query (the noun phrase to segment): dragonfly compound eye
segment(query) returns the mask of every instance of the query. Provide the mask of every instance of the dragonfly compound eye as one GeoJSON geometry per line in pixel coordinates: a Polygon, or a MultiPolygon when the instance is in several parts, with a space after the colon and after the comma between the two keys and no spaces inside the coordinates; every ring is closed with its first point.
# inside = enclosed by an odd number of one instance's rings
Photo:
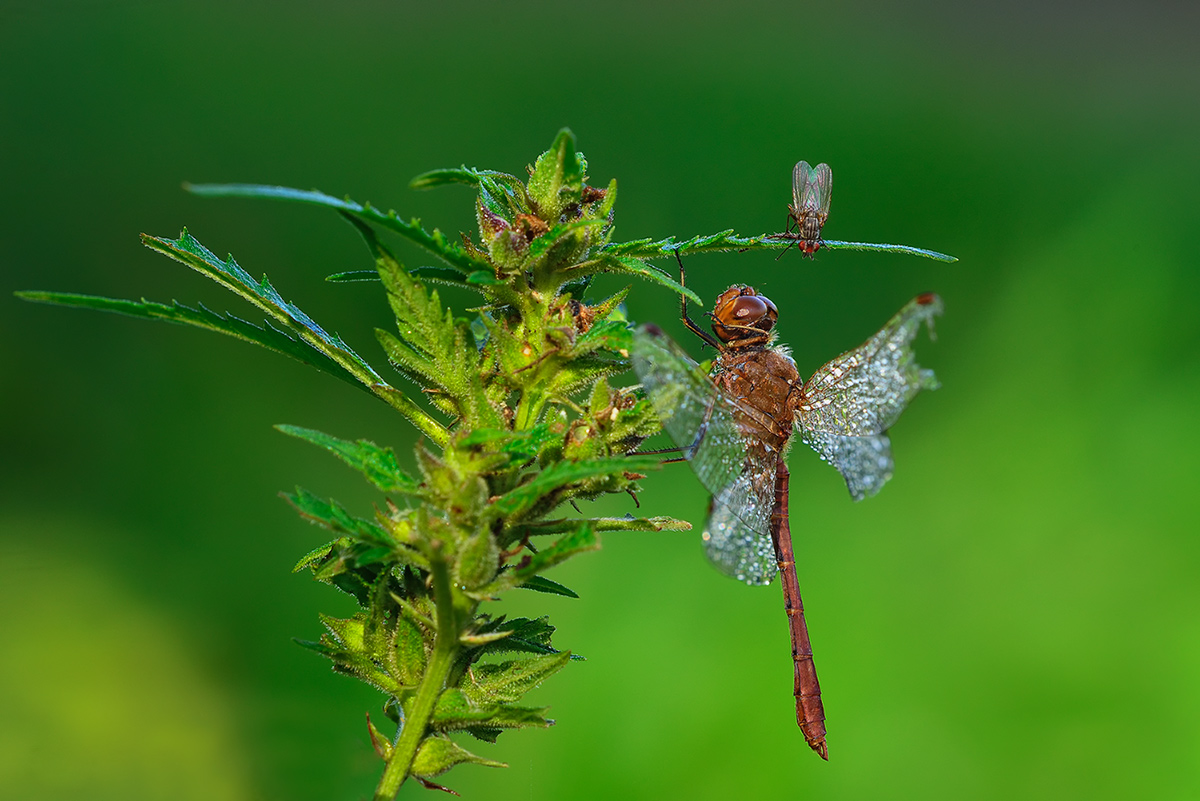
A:
{"type": "Polygon", "coordinates": [[[767,297],[756,294],[751,288],[743,288],[734,296],[731,289],[719,298],[713,313],[713,330],[722,341],[727,342],[750,339],[758,340],[772,330],[777,320],[778,314],[776,307],[767,297]]]}

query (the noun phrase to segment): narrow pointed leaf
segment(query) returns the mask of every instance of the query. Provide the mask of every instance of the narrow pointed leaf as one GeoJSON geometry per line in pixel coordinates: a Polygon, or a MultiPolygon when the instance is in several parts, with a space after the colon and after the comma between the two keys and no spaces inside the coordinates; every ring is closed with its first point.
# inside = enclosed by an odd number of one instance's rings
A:
{"type": "Polygon", "coordinates": [[[598,549],[600,545],[594,529],[589,524],[585,523],[575,530],[564,535],[548,547],[538,552],[526,556],[512,569],[500,577],[499,582],[506,583],[512,582],[518,587],[537,574],[579,553],[598,549]]]}
{"type": "Polygon", "coordinates": [[[375,486],[385,492],[393,492],[412,495],[420,493],[419,484],[400,468],[394,453],[390,448],[382,448],[367,440],[350,441],[337,438],[315,430],[289,425],[277,425],[276,430],[311,443],[328,451],[361,473],[375,486]]]}
{"type": "Polygon", "coordinates": [[[143,234],[142,239],[146,246],[190,267],[234,292],[264,311],[293,333],[341,364],[367,385],[384,383],[378,374],[337,336],[328,334],[306,314],[293,304],[283,299],[266,278],[256,281],[231,258],[222,261],[185,230],[176,241],[143,234]]]}
{"type": "Polygon", "coordinates": [[[356,270],[331,274],[325,278],[325,282],[336,283],[367,282],[379,282],[380,279],[377,271],[373,270],[356,270]]]}
{"type": "Polygon", "coordinates": [[[496,663],[477,664],[472,669],[471,682],[463,688],[466,697],[472,702],[479,705],[514,702],[566,665],[570,660],[569,651],[561,653],[496,663]]]}
{"type": "Polygon", "coordinates": [[[836,241],[832,240],[821,240],[822,249],[886,252],[902,253],[920,256],[943,262],[952,263],[958,261],[956,257],[930,250],[904,245],[868,243],[836,241]]]}
{"type": "Polygon", "coordinates": [[[176,302],[169,305],[144,300],[135,301],[67,293],[43,292],[17,292],[17,296],[28,301],[110,312],[132,317],[156,320],[218,332],[284,354],[368,392],[372,392],[370,385],[363,382],[362,377],[328,355],[325,349],[318,347],[289,331],[268,325],[260,327],[229,314],[222,315],[204,307],[192,308],[176,302]]]}
{"type": "Polygon", "coordinates": [[[389,302],[394,313],[401,339],[381,330],[376,333],[396,367],[422,378],[425,384],[442,389],[453,401],[459,412],[469,423],[493,425],[500,422],[494,410],[484,397],[477,348],[468,347],[469,331],[467,322],[456,319],[442,304],[436,290],[429,291],[405,269],[369,226],[353,217],[346,217],[358,230],[375,257],[378,271],[388,293],[389,302]]]}
{"type": "Polygon", "coordinates": [[[487,514],[492,519],[513,517],[531,508],[553,491],[574,483],[582,482],[599,477],[630,472],[642,472],[659,468],[661,463],[655,457],[611,457],[570,462],[558,462],[543,470],[531,480],[499,498],[491,504],[487,514]]]}
{"type": "Polygon", "coordinates": [[[479,629],[481,634],[497,634],[503,636],[483,645],[478,649],[480,653],[522,652],[540,654],[554,654],[561,653],[551,643],[555,627],[549,623],[547,617],[543,616],[535,619],[521,618],[493,621],[479,629]]]}
{"type": "Polygon", "coordinates": [[[293,573],[298,572],[321,560],[328,555],[335,546],[349,544],[349,539],[345,537],[340,537],[312,550],[299,559],[292,570],[293,573]]]}
{"type": "Polygon", "coordinates": [[[324,500],[298,487],[296,493],[283,493],[284,498],[295,507],[302,517],[325,528],[340,534],[345,534],[376,546],[392,546],[391,540],[386,531],[376,523],[353,516],[335,502],[324,500]]]}
{"type": "Polygon", "coordinates": [[[596,260],[586,263],[592,265],[587,271],[591,273],[603,272],[621,274],[634,275],[669,288],[679,294],[683,295],[701,307],[704,305],[700,298],[691,290],[684,287],[662,270],[636,257],[605,252],[596,260]]]}
{"type": "Polygon", "coordinates": [[[559,583],[539,575],[535,575],[518,586],[522,588],[532,590],[543,593],[559,595],[572,598],[579,598],[578,594],[569,588],[559,583]]]}
{"type": "Polygon", "coordinates": [[[449,688],[439,697],[430,724],[436,731],[451,731],[477,727],[497,729],[513,729],[535,727],[549,727],[550,721],[545,718],[546,708],[521,707],[505,704],[495,704],[477,705],[471,702],[463,692],[456,688],[449,688]]]}
{"type": "Polygon", "coordinates": [[[459,764],[470,763],[493,767],[508,767],[505,763],[489,760],[470,753],[449,739],[439,736],[429,736],[421,744],[411,766],[412,775],[425,778],[436,776],[459,764]]]}
{"type": "Polygon", "coordinates": [[[315,190],[300,190],[286,187],[244,184],[186,184],[185,188],[194,194],[211,197],[246,197],[283,200],[327,207],[345,212],[365,221],[372,222],[394,231],[436,255],[448,264],[466,273],[481,269],[488,269],[489,265],[471,256],[462,246],[447,239],[440,231],[426,232],[415,219],[408,222],[401,220],[394,211],[382,212],[368,204],[364,205],[349,199],[339,199],[315,190]]]}
{"type": "Polygon", "coordinates": [[[552,225],[558,222],[565,208],[580,201],[586,164],[575,148],[574,134],[565,128],[560,131],[550,149],[537,160],[528,185],[529,196],[541,213],[542,218],[552,225]]]}

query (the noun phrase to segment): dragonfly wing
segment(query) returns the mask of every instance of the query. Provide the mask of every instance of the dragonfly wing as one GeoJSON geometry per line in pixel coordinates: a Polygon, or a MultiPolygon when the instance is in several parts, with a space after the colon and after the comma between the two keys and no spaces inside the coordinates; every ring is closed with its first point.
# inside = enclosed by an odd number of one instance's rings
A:
{"type": "Polygon", "coordinates": [[[889,441],[885,434],[914,396],[923,389],[936,389],[938,383],[933,371],[922,368],[916,363],[911,344],[923,321],[932,330],[932,321],[943,309],[941,299],[935,294],[925,294],[907,303],[883,328],[860,347],[846,353],[819,369],[803,387],[804,396],[796,415],[796,424],[802,440],[842,473],[855,500],[875,494],[892,475],[892,460],[889,441]]]}
{"type": "Polygon", "coordinates": [[[884,434],[861,436],[852,436],[822,431],[801,431],[801,439],[816,451],[822,459],[837,468],[845,480],[852,498],[857,501],[875,495],[893,475],[893,463],[889,438],[884,434]]]}
{"type": "Polygon", "coordinates": [[[668,336],[656,326],[647,323],[634,332],[631,362],[665,430],[690,464],[703,486],[716,497],[720,497],[741,475],[747,456],[747,444],[735,421],[732,400],[722,393],[705,372],[668,336]]]}
{"type": "Polygon", "coordinates": [[[774,502],[773,484],[764,488],[762,476],[748,472],[743,474],[720,495],[713,497],[703,536],[706,553],[712,563],[725,574],[751,585],[767,585],[779,570],[769,530],[770,518],[774,502]]]}
{"type": "Polygon", "coordinates": [[[768,584],[778,570],[768,529],[774,502],[774,470],[778,454],[765,448],[751,448],[736,419],[737,402],[723,393],[708,375],[659,328],[648,324],[634,331],[631,362],[666,431],[688,461],[701,483],[713,495],[704,540],[707,554],[716,567],[729,576],[755,585],[768,584]]]}

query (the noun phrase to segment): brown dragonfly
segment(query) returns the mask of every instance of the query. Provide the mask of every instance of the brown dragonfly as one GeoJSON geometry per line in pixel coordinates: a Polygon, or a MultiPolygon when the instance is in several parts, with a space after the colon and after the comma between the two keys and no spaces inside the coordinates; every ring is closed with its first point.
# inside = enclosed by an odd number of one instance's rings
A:
{"type": "Polygon", "coordinates": [[[708,557],[723,573],[752,585],[766,585],[780,572],[792,643],[797,721],[810,747],[828,760],[823,707],[795,568],[788,516],[788,473],[785,457],[794,433],[842,474],[854,501],[876,494],[892,475],[893,463],[887,431],[917,392],[938,387],[934,373],[917,365],[911,345],[923,321],[933,336],[933,318],[942,312],[942,301],[933,293],[922,294],[907,304],[864,344],[832,360],[803,383],[788,350],[775,344],[776,306],[749,286],[734,285],[718,297],[711,315],[714,338],[688,317],[686,298],[681,305],[685,326],[718,351],[710,372],[706,372],[657,326],[646,323],[634,332],[631,362],[665,429],[712,497],[703,539],[708,557]]]}
{"type": "Polygon", "coordinates": [[[803,159],[795,165],[793,172],[793,204],[789,206],[789,221],[785,233],[777,236],[795,241],[799,250],[808,256],[813,254],[822,246],[821,231],[828,217],[831,197],[832,174],[828,164],[822,163],[813,168],[803,159]]]}

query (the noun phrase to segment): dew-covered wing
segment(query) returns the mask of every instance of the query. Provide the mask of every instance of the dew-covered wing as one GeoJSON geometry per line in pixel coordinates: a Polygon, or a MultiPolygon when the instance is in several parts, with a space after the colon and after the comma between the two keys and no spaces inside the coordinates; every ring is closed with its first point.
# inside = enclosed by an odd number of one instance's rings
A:
{"type": "Polygon", "coordinates": [[[776,570],[769,533],[775,461],[763,447],[751,448],[735,419],[736,402],[720,390],[710,377],[658,327],[648,323],[634,332],[631,362],[663,425],[713,499],[704,537],[707,555],[722,572],[752,584],[767,584],[776,570]]]}
{"type": "Polygon", "coordinates": [[[725,574],[752,585],[765,585],[770,583],[779,569],[769,530],[770,520],[774,502],[774,474],[770,473],[765,477],[759,472],[746,471],[722,495],[713,497],[703,535],[706,554],[714,565],[725,574]]]}
{"type": "Polygon", "coordinates": [[[631,362],[667,433],[690,464],[703,486],[715,496],[719,496],[739,478],[747,455],[747,444],[735,421],[732,399],[720,392],[712,380],[674,341],[655,325],[646,323],[634,332],[631,362]]]}
{"type": "Polygon", "coordinates": [[[813,168],[805,161],[800,161],[795,166],[793,173],[793,195],[794,207],[798,212],[816,214],[823,225],[828,216],[831,196],[831,170],[827,164],[822,163],[813,168]]]}
{"type": "Polygon", "coordinates": [[[875,494],[892,475],[892,460],[889,441],[885,434],[914,396],[923,389],[934,389],[939,385],[932,370],[921,368],[916,362],[911,344],[923,321],[933,334],[933,318],[943,312],[941,299],[930,292],[910,301],[883,328],[860,347],[846,353],[819,369],[804,386],[804,398],[797,413],[796,423],[801,439],[841,472],[855,501],[875,494]]]}

